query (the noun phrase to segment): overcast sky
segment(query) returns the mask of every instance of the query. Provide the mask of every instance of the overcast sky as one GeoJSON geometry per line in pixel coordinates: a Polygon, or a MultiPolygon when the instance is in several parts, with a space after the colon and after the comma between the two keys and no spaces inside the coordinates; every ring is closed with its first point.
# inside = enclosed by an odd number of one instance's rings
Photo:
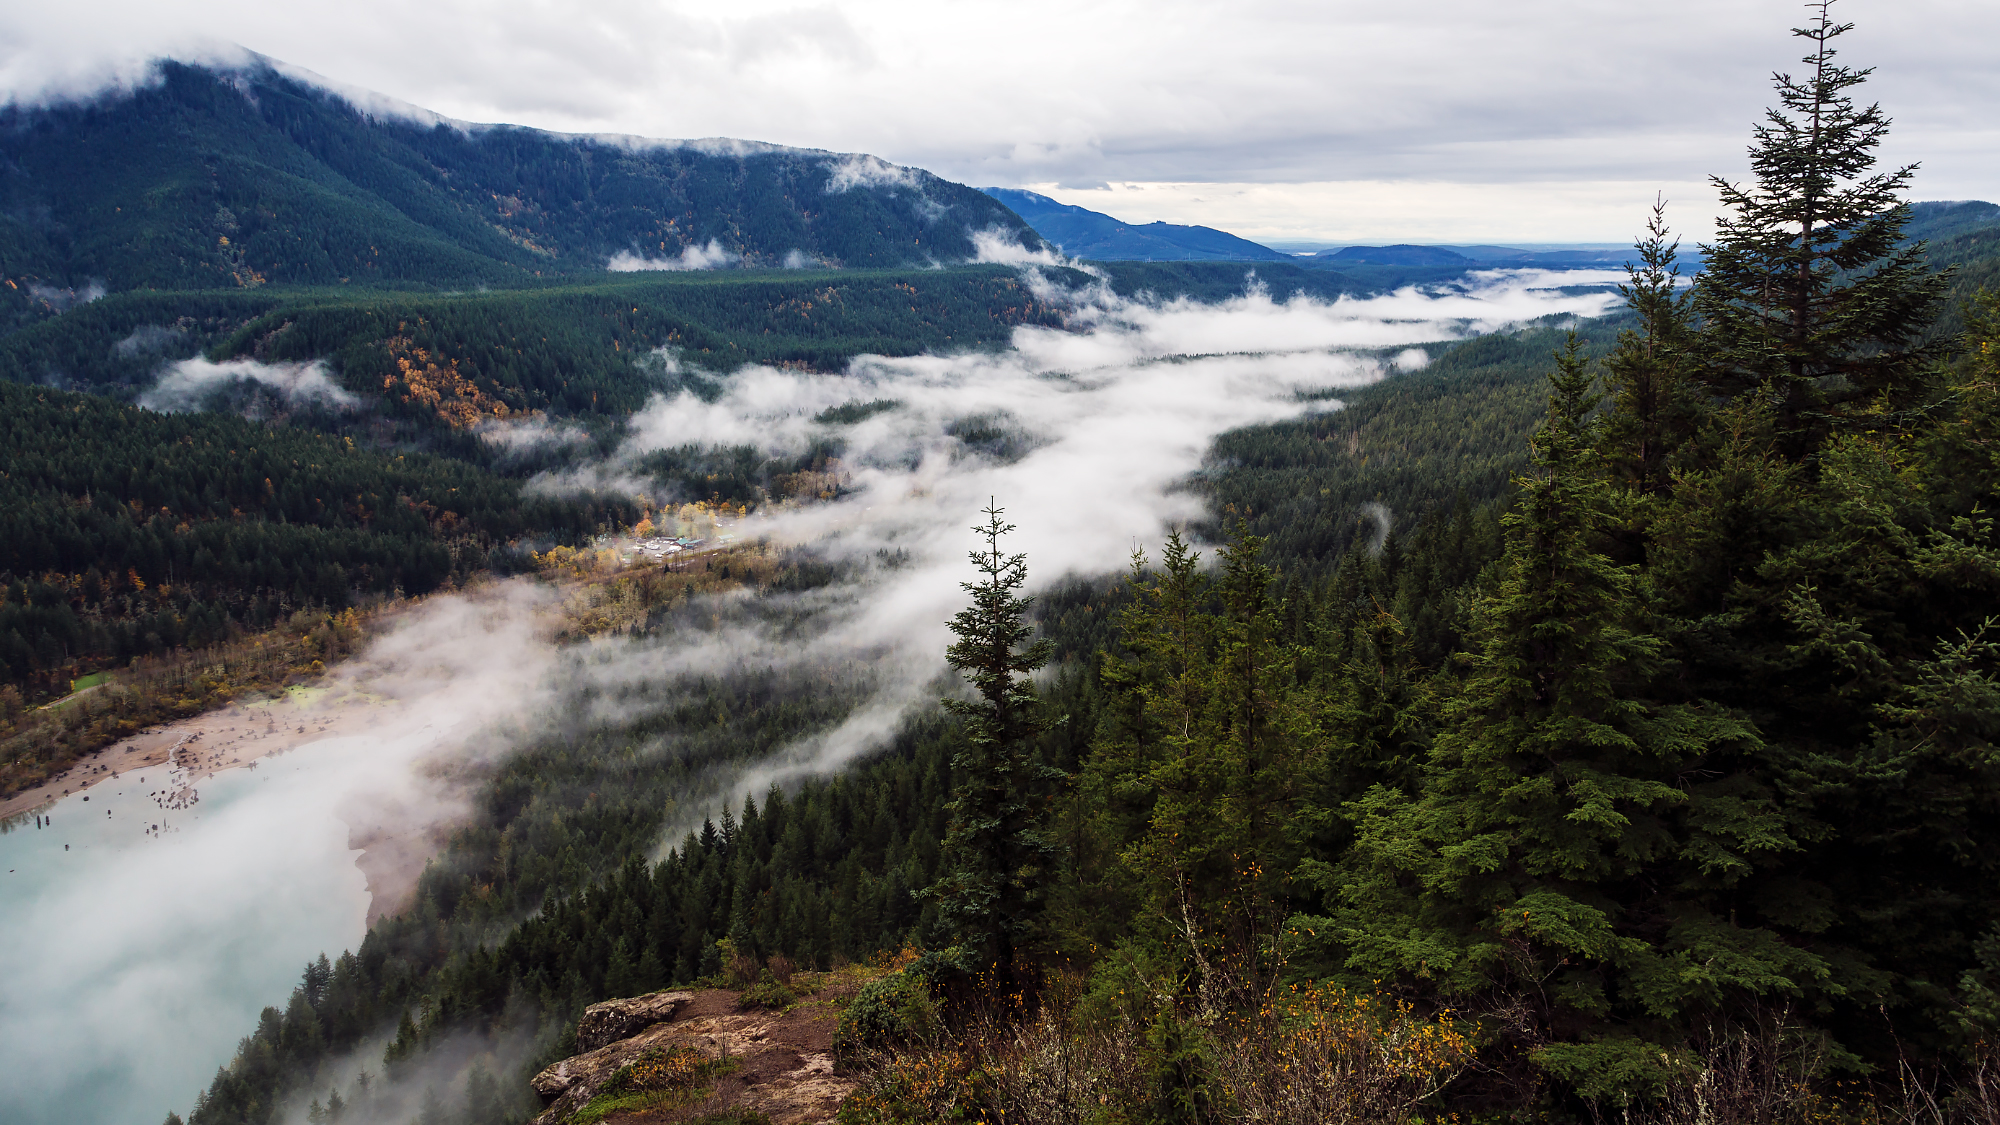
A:
{"type": "MultiPolygon", "coordinates": [[[[1627,241],[1656,191],[1667,192],[1679,228],[1705,236],[1715,208],[1704,175],[1743,176],[1749,124],[1770,100],[1769,72],[1794,67],[1804,45],[1786,30],[1810,17],[1796,0],[1532,0],[1395,3],[1388,0],[1121,0],[1099,4],[1072,0],[850,0],[804,5],[778,0],[400,0],[115,0],[63,4],[13,3],[0,10],[0,86],[16,101],[87,91],[139,73],[148,56],[214,57],[231,43],[464,120],[667,137],[727,136],[877,155],[977,185],[1024,186],[1133,221],[1198,222],[1268,241],[1627,241]]],[[[1983,0],[1840,0],[1835,16],[1860,25],[1841,41],[1843,62],[1880,69],[1864,91],[1897,120],[1885,160],[1922,161],[1916,199],[2000,197],[2000,73],[1990,49],[2000,38],[2000,5],[1983,0]]]]}

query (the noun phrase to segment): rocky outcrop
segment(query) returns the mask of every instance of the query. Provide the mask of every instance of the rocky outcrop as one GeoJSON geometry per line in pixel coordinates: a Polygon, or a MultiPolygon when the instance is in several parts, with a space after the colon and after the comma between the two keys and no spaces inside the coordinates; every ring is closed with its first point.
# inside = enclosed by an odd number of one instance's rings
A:
{"type": "Polygon", "coordinates": [[[589,1052],[631,1037],[653,1025],[670,1021],[675,1010],[693,1000],[694,993],[687,991],[662,991],[634,998],[607,1001],[587,1007],[578,1024],[576,1036],[579,1049],[589,1052]]]}
{"type": "Polygon", "coordinates": [[[556,1125],[590,1102],[621,1068],[651,1048],[670,1038],[670,1024],[656,1024],[642,1032],[553,1064],[537,1074],[531,1081],[531,1086],[548,1107],[535,1121],[535,1125],[556,1125]]]}
{"type": "MultiPolygon", "coordinates": [[[[763,1113],[776,1125],[817,1125],[834,1121],[841,1102],[854,1087],[853,1080],[835,1073],[831,1042],[835,1016],[831,1004],[809,999],[783,1012],[739,1009],[739,994],[710,989],[699,993],[669,992],[591,1006],[578,1026],[579,1046],[591,1045],[583,1053],[551,1065],[535,1076],[531,1085],[547,1106],[534,1125],[560,1125],[599,1094],[621,1068],[659,1050],[692,1050],[711,1059],[730,1060],[726,1072],[708,1083],[698,1104],[682,1105],[672,1117],[734,1111],[763,1113]],[[601,1037],[626,1028],[638,1029],[614,1040],[600,1043],[601,1037]]],[[[664,1120],[659,1111],[640,1110],[617,1117],[621,1125],[664,1120]]]]}

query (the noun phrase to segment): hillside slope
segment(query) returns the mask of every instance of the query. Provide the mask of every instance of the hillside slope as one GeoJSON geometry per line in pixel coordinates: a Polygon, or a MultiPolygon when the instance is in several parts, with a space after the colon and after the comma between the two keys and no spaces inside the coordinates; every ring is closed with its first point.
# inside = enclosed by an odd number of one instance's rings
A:
{"type": "Polygon", "coordinates": [[[726,140],[678,141],[569,136],[520,127],[449,122],[409,106],[392,113],[363,111],[346,98],[265,63],[228,71],[164,62],[152,85],[78,105],[0,110],[0,275],[17,317],[37,303],[59,308],[96,283],[111,290],[345,283],[516,284],[542,277],[617,268],[675,268],[715,264],[868,266],[927,265],[974,258],[973,232],[997,228],[1007,240],[1036,248],[1042,243],[1018,217],[979,191],[871,157],[726,140]]]}

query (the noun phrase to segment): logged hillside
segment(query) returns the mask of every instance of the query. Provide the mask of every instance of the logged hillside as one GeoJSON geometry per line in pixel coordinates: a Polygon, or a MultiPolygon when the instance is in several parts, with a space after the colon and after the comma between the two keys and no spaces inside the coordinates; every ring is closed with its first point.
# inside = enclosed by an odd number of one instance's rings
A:
{"type": "Polygon", "coordinates": [[[619,255],[624,264],[886,267],[961,262],[976,256],[971,233],[995,228],[1009,241],[1037,247],[1041,241],[1009,210],[974,189],[868,157],[726,140],[688,142],[565,136],[526,128],[453,124],[411,108],[404,115],[365,112],[342,97],[262,64],[224,72],[165,61],[152,84],[82,104],[0,111],[0,267],[8,316],[17,319],[64,305],[95,282],[111,290],[253,288],[268,284],[510,284],[604,269],[619,255]]]}

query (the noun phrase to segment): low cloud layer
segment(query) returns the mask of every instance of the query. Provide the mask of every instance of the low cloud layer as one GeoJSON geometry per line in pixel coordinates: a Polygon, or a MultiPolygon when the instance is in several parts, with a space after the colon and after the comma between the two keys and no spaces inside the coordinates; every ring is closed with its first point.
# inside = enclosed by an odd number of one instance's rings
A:
{"type": "MultiPolygon", "coordinates": [[[[1058,290],[1031,270],[1026,276],[1040,299],[1068,304],[1072,329],[1021,328],[1005,352],[900,358],[862,357],[838,375],[751,366],[728,376],[718,397],[661,396],[632,419],[629,441],[605,462],[538,480],[540,488],[646,487],[637,467],[653,451],[750,446],[768,458],[795,455],[827,439],[840,442],[850,492],[837,501],[762,512],[737,530],[782,544],[809,545],[859,576],[827,602],[816,637],[776,644],[742,632],[727,634],[732,661],[754,652],[779,663],[865,662],[877,679],[874,696],[835,730],[780,752],[731,787],[738,793],[840,766],[880,744],[910,706],[928,697],[948,638],[944,622],[958,606],[978,510],[992,497],[1020,527],[1009,546],[1027,553],[1035,583],[1115,571],[1135,545],[1157,544],[1169,526],[1199,518],[1199,501],[1181,488],[1221,432],[1336,407],[1326,396],[1427,362],[1417,342],[1454,340],[1557,314],[1599,315],[1617,300],[1607,293],[1568,295],[1544,287],[1551,278],[1529,270],[1486,275],[1473,287],[1437,294],[1409,290],[1371,299],[1273,301],[1250,277],[1246,295],[1221,303],[1127,301],[1099,285],[1078,293],[1058,290]],[[861,403],[894,404],[847,426],[816,422],[829,409],[861,403]]],[[[1610,279],[1570,273],[1565,282],[1610,279]]]]}
{"type": "Polygon", "coordinates": [[[996,229],[973,232],[971,237],[975,250],[974,261],[978,263],[1057,266],[1070,264],[1069,260],[1059,253],[1047,248],[1030,249],[1022,244],[1015,232],[996,229]]]}
{"type": "Polygon", "coordinates": [[[161,351],[185,336],[184,330],[176,326],[141,325],[113,344],[113,352],[124,359],[161,351]]]}
{"type": "Polygon", "coordinates": [[[612,257],[606,266],[611,272],[665,271],[687,271],[717,268],[734,264],[740,256],[724,248],[718,240],[712,239],[705,246],[689,245],[678,256],[667,258],[655,258],[622,251],[612,257]]]}
{"type": "Polygon", "coordinates": [[[832,167],[826,191],[830,194],[842,193],[857,188],[893,187],[916,188],[920,185],[919,174],[915,169],[891,164],[875,156],[864,154],[849,154],[839,159],[832,167]]]}
{"type": "Polygon", "coordinates": [[[538,416],[524,419],[487,419],[480,422],[473,430],[480,438],[506,455],[519,456],[554,449],[564,449],[587,444],[590,439],[586,431],[573,423],[557,421],[538,416]]]}
{"type": "Polygon", "coordinates": [[[80,287],[57,287],[31,282],[26,288],[30,297],[50,310],[58,313],[65,312],[72,308],[100,299],[108,293],[103,282],[93,280],[80,287]]]}
{"type": "Polygon", "coordinates": [[[262,391],[285,407],[316,406],[350,410],[361,401],[334,381],[329,367],[322,361],[268,364],[244,357],[216,363],[199,356],[170,365],[153,386],[136,399],[140,406],[163,412],[195,411],[209,408],[220,398],[229,397],[231,392],[262,391]]]}
{"type": "Polygon", "coordinates": [[[17,827],[0,842],[0,1051],[9,1077],[0,1087],[0,1120],[25,1125],[88,1121],[117,1125],[154,1125],[171,1106],[183,1112],[268,1004],[282,1007],[307,960],[358,946],[368,898],[351,842],[386,833],[417,833],[460,812],[466,772],[506,743],[472,736],[493,724],[518,720],[549,704],[559,651],[549,639],[555,601],[547,591],[519,579],[470,594],[437,597],[412,609],[358,658],[333,671],[319,711],[280,710],[281,721],[316,727],[330,715],[359,730],[194,782],[203,799],[189,811],[162,813],[145,795],[168,780],[163,766],[137,770],[56,804],[48,828],[17,827]]]}

